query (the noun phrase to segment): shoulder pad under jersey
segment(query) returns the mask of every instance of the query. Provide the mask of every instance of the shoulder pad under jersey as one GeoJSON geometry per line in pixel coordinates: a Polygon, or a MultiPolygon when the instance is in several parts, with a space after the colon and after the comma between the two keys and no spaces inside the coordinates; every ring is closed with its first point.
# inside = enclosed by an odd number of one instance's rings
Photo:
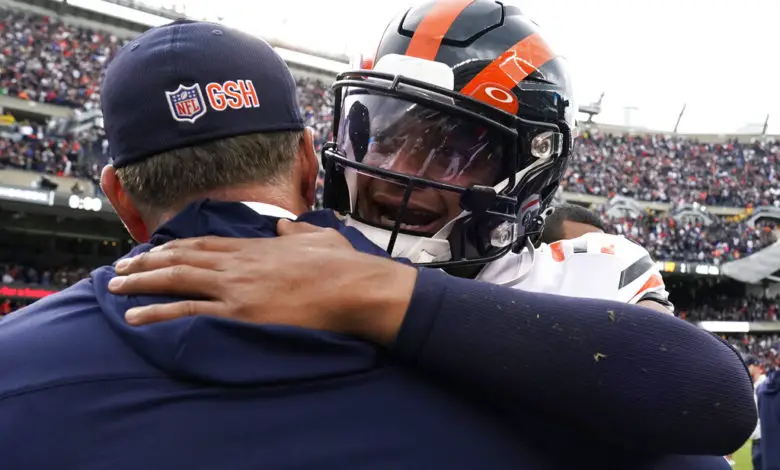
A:
{"type": "Polygon", "coordinates": [[[622,236],[599,233],[589,233],[577,238],[555,242],[549,245],[542,245],[538,250],[533,270],[539,274],[557,277],[556,282],[560,282],[560,294],[566,295],[607,299],[635,304],[640,301],[649,300],[662,304],[672,313],[674,309],[659,270],[646,249],[622,236]]]}

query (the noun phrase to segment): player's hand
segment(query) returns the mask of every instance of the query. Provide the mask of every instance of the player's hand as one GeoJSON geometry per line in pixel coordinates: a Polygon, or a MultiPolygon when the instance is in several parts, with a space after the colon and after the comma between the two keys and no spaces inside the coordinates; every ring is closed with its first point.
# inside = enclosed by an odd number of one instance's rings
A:
{"type": "Polygon", "coordinates": [[[357,252],[344,237],[334,230],[281,220],[277,226],[278,238],[246,239],[209,237],[175,240],[136,257],[121,261],[115,268],[118,275],[109,285],[109,291],[119,295],[158,294],[199,299],[132,308],[126,312],[126,320],[133,325],[141,325],[193,315],[215,315],[259,324],[283,324],[357,335],[382,344],[389,344],[395,338],[411,298],[417,274],[416,269],[382,258],[357,252]]]}

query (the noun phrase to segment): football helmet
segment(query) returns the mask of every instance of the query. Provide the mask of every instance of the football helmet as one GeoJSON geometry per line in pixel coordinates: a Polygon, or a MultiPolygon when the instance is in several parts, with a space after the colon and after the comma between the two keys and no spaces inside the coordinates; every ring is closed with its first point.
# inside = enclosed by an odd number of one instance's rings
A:
{"type": "Polygon", "coordinates": [[[340,74],[333,85],[335,97],[333,139],[323,147],[322,161],[325,172],[323,200],[325,207],[347,215],[347,222],[394,256],[407,258],[417,265],[444,268],[486,264],[513,250],[518,252],[540,236],[545,212],[559,185],[572,147],[575,123],[572,90],[564,59],[554,54],[538,32],[538,27],[515,7],[491,0],[442,0],[410,8],[387,26],[373,60],[363,60],[363,69],[340,74]]]}

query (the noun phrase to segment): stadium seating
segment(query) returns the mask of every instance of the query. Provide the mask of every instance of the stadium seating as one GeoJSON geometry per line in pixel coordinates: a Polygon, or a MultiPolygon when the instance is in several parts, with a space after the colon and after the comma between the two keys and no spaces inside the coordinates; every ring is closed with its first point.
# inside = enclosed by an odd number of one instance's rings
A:
{"type": "Polygon", "coordinates": [[[101,167],[101,163],[93,163],[89,165],[78,165],[77,163],[85,161],[85,148],[88,152],[101,145],[102,141],[98,141],[98,134],[94,134],[94,141],[82,136],[81,140],[76,140],[71,137],[55,135],[40,127],[23,122],[4,127],[0,141],[0,168],[10,168],[34,171],[50,175],[79,177],[94,180],[98,177],[101,167]]]}
{"type": "Polygon", "coordinates": [[[99,106],[99,90],[101,73],[106,63],[123,44],[122,40],[110,34],[69,26],[51,17],[32,14],[0,8],[2,19],[0,23],[0,65],[0,93],[27,100],[79,108],[91,108],[99,106]]]}
{"type": "Polygon", "coordinates": [[[85,267],[73,268],[54,268],[39,270],[29,266],[22,266],[15,263],[0,264],[0,278],[3,284],[7,285],[12,284],[21,284],[51,288],[64,288],[69,286],[82,279],[88,275],[89,271],[85,267]]]}
{"type": "Polygon", "coordinates": [[[629,197],[643,201],[672,202],[696,202],[707,205],[738,207],[780,206],[780,158],[780,144],[773,142],[746,144],[735,141],[723,144],[712,144],[681,137],[669,137],[661,135],[630,136],[626,135],[606,135],[596,132],[584,132],[575,148],[564,182],[567,191],[610,197],[616,195],[629,197]]]}
{"type": "Polygon", "coordinates": [[[677,222],[674,218],[654,216],[649,213],[636,218],[625,217],[617,219],[609,219],[603,216],[611,232],[625,236],[648,250],[655,259],[665,261],[686,261],[717,265],[749,255],[772,243],[777,241],[771,226],[763,226],[759,228],[752,228],[743,223],[715,219],[715,223],[706,227],[699,224],[677,222]]]}

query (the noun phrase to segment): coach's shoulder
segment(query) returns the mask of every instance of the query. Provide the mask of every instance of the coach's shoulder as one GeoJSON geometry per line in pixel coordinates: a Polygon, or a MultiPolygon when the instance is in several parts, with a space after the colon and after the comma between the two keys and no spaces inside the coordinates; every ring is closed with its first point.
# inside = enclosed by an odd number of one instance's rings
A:
{"type": "Polygon", "coordinates": [[[118,341],[103,316],[90,279],[85,279],[68,288],[39,300],[33,304],[6,316],[0,323],[0,397],[24,390],[36,389],[46,384],[53,385],[79,377],[89,377],[96,371],[95,364],[111,363],[109,357],[113,349],[124,348],[118,341]]]}

